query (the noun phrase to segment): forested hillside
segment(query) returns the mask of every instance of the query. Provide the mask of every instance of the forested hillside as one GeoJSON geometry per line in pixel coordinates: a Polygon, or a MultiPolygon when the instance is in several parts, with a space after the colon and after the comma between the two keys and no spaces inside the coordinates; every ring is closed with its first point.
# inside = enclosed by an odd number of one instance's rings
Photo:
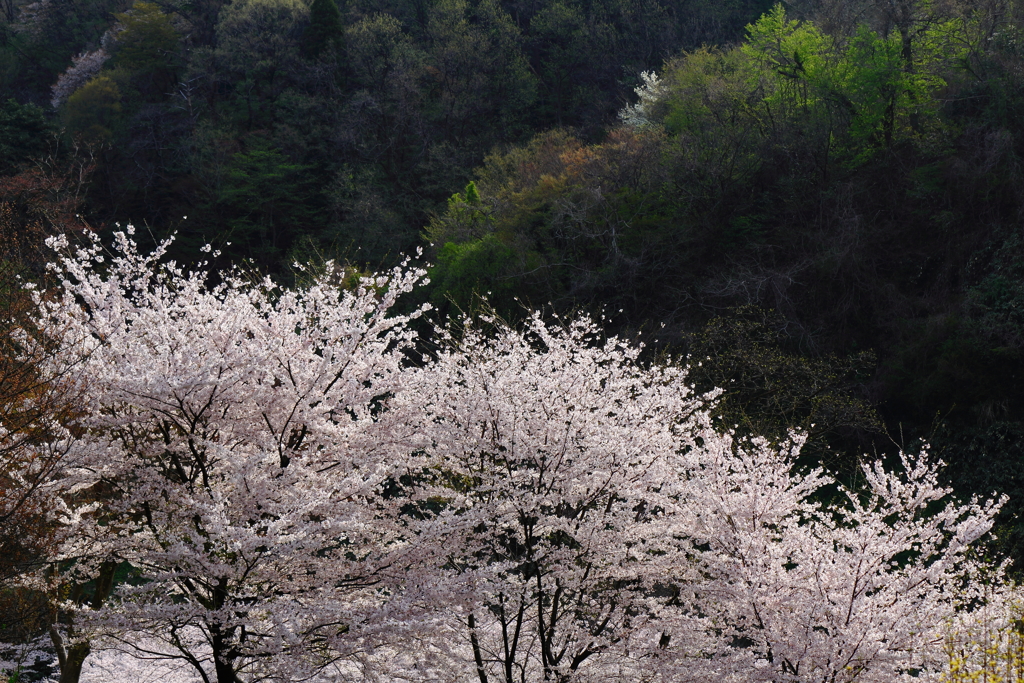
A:
{"type": "MultiPolygon", "coordinates": [[[[47,236],[93,246],[132,224],[142,252],[163,248],[186,270],[150,279],[216,298],[231,292],[253,305],[257,321],[236,339],[244,347],[283,298],[329,289],[386,299],[394,277],[405,295],[388,303],[403,317],[384,363],[396,386],[358,398],[348,410],[375,425],[384,404],[408,389],[401,371],[449,360],[449,380],[475,361],[513,372],[479,340],[475,356],[459,345],[479,327],[505,339],[509,355],[620,336],[626,366],[684,369],[693,405],[665,413],[730,444],[761,436],[737,470],[699,460],[675,463],[681,473],[723,474],[722,491],[752,472],[797,477],[780,529],[848,491],[854,507],[821,527],[878,523],[855,500],[873,485],[899,487],[863,463],[879,458],[923,491],[952,486],[963,525],[971,497],[1008,497],[972,560],[1024,577],[1024,82],[1024,4],[1011,0],[493,0],[0,0],[0,303],[5,311],[0,357],[0,451],[14,464],[0,475],[0,575],[5,582],[64,542],[35,498],[65,455],[33,450],[119,429],[109,406],[92,415],[80,390],[50,383],[94,352],[73,347],[55,319],[41,326],[23,283],[72,290],[104,267],[62,264],[54,273],[47,236]],[[601,324],[586,340],[560,338],[539,320],[579,320],[581,313],[601,324]],[[904,456],[924,446],[949,466],[934,472],[904,456]],[[414,254],[430,284],[400,268],[414,254]],[[184,285],[190,268],[212,275],[209,283],[184,285]],[[794,454],[792,462],[757,460],[768,451],[794,454]]],[[[462,460],[436,434],[431,446],[404,440],[394,453],[365,456],[383,498],[357,514],[388,521],[366,557],[391,568],[388,544],[460,501],[485,498],[484,465],[462,460]]],[[[145,580],[112,560],[71,570],[78,610],[119,584],[158,585],[172,569],[153,547],[145,580]]],[[[621,642],[656,637],[625,616],[652,615],[640,602],[680,590],[659,584],[653,567],[642,596],[606,593],[594,604],[622,606],[621,642]]],[[[459,528],[476,555],[448,559],[464,572],[489,555],[492,567],[519,557],[515,546],[459,528]]],[[[474,648],[484,639],[510,627],[502,590],[495,587],[483,612],[468,612],[474,648]]],[[[507,405],[481,388],[435,378],[420,401],[507,405]]],[[[32,591],[4,603],[7,634],[41,633],[32,591]]],[[[352,653],[346,634],[304,635],[277,651],[352,653]]],[[[310,426],[274,427],[258,438],[300,452],[310,426]]],[[[80,371],[119,400],[132,391],[165,401],[93,369],[80,371]]],[[[591,649],[577,622],[565,646],[595,656],[617,648],[619,635],[591,649]]],[[[434,413],[435,423],[458,424],[466,440],[484,417],[434,413]]],[[[932,562],[951,562],[949,528],[935,532],[932,562]]],[[[656,489],[639,487],[622,494],[639,517],[656,489]]],[[[512,473],[498,435],[477,450],[512,473]]],[[[244,680],[262,655],[242,648],[232,675],[244,680]]],[[[108,482],[88,479],[74,494],[106,501],[108,482]]],[[[160,431],[159,408],[138,409],[148,439],[160,431]]],[[[742,642],[752,618],[738,609],[730,632],[742,642]]],[[[322,572],[333,541],[324,539],[309,572],[322,572]]],[[[143,514],[126,502],[118,523],[132,529],[143,514]]],[[[179,334],[205,339],[217,315],[179,334]]],[[[913,543],[891,555],[912,574],[913,543]]],[[[549,367],[535,385],[573,383],[549,367]]],[[[510,682],[517,654],[507,639],[503,663],[510,682]]],[[[726,581],[721,556],[706,565],[707,576],[726,581]]],[[[906,672],[927,664],[894,659],[885,665],[906,672]]],[[[416,614],[430,599],[418,595],[400,608],[416,614]]],[[[130,299],[129,276],[106,285],[130,299]]],[[[127,546],[100,545],[110,557],[128,558],[127,546]]],[[[260,484],[285,509],[273,476],[260,484]]],[[[545,680],[567,665],[553,659],[542,667],[545,680]]],[[[289,610],[306,589],[282,589],[289,610]]],[[[588,505],[567,503],[560,514],[584,515],[588,505]]],[[[239,580],[239,603],[260,591],[239,580]]],[[[679,608],[665,634],[694,614],[679,608]]],[[[331,431],[322,449],[351,443],[331,431]]],[[[271,381],[246,377],[257,397],[271,381]]],[[[658,611],[697,599],[678,594],[658,611]]],[[[89,505],[64,491],[61,505],[89,505]]],[[[199,476],[162,473],[180,485],[199,476]]],[[[110,327],[132,329],[139,312],[110,327]]],[[[427,547],[414,562],[438,562],[427,547]]],[[[657,675],[685,669],[679,658],[657,675]]],[[[306,341],[322,355],[330,342],[306,341]]],[[[62,315],[79,315],[70,298],[62,315]]]]}
{"type": "Polygon", "coordinates": [[[316,248],[333,250],[374,266],[415,248],[427,219],[495,147],[524,142],[536,133],[557,126],[572,127],[589,139],[599,140],[629,97],[641,74],[684,48],[739,39],[744,25],[770,6],[766,0],[698,1],[682,5],[657,2],[424,2],[246,1],[207,0],[135,4],[121,0],[44,0],[32,4],[9,0],[0,30],[0,89],[5,95],[3,146],[7,174],[47,149],[46,127],[82,141],[76,158],[87,157],[91,168],[85,209],[93,225],[132,220],[161,232],[177,230],[192,249],[207,240],[232,244],[231,255],[277,271],[316,248]]]}

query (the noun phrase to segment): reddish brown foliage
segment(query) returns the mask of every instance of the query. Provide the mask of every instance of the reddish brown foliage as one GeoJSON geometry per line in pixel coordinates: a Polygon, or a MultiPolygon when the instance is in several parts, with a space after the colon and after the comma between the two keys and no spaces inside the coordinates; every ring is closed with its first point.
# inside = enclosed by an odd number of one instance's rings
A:
{"type": "Polygon", "coordinates": [[[77,145],[66,151],[57,149],[16,175],[0,177],[0,245],[0,258],[26,265],[39,265],[49,259],[42,244],[46,236],[86,231],[88,226],[80,214],[90,177],[96,166],[92,149],[81,145],[77,145]]]}

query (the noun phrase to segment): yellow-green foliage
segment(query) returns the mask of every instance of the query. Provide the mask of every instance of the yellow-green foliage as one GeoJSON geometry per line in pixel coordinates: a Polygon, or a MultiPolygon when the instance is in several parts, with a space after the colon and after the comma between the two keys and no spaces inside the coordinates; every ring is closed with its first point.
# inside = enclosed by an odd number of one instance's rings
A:
{"type": "Polygon", "coordinates": [[[963,615],[950,627],[945,639],[946,668],[941,679],[945,683],[1019,683],[1024,680],[1024,633],[1022,629],[1024,614],[1024,604],[1018,599],[996,599],[982,609],[963,615]]]}
{"type": "Polygon", "coordinates": [[[171,21],[170,16],[160,10],[156,4],[145,2],[136,2],[129,12],[114,15],[123,27],[117,38],[116,64],[133,70],[148,73],[165,70],[177,48],[179,36],[171,21]]]}
{"type": "Polygon", "coordinates": [[[788,19],[784,7],[780,4],[749,27],[747,41],[739,50],[757,67],[750,76],[755,80],[752,84],[762,89],[765,111],[782,110],[812,106],[834,88],[839,58],[834,47],[834,41],[812,24],[788,19]]]}
{"type": "Polygon", "coordinates": [[[112,136],[112,128],[121,110],[121,93],[115,81],[107,76],[99,76],[90,80],[69,97],[63,109],[64,122],[70,132],[92,142],[108,142],[112,136]]]}
{"type": "Polygon", "coordinates": [[[946,84],[945,75],[961,68],[971,41],[971,23],[961,18],[923,25],[914,34],[913,46],[903,41],[899,33],[881,34],[864,26],[849,36],[830,36],[810,22],[790,19],[781,4],[747,27],[747,41],[732,49],[700,49],[669,61],[660,77],[662,95],[648,107],[652,120],[662,123],[670,134],[703,137],[713,149],[724,149],[753,135],[777,141],[798,130],[797,136],[824,158],[836,153],[854,163],[864,161],[873,151],[901,140],[919,137],[936,126],[939,101],[936,96],[946,84]]]}

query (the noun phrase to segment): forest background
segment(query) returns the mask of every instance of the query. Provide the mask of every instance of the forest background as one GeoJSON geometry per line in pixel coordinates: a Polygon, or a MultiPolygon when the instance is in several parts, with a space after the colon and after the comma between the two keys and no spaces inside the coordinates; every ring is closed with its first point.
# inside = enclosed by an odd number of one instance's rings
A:
{"type": "Polygon", "coordinates": [[[42,277],[44,235],[113,230],[118,222],[146,226],[151,243],[177,232],[174,256],[188,264],[208,242],[221,252],[215,265],[243,262],[286,283],[302,277],[290,264],[337,257],[359,272],[379,271],[422,246],[433,284],[422,293],[444,314],[475,308],[484,294],[499,313],[512,320],[538,304],[557,314],[583,309],[602,315],[610,332],[654,338],[653,350],[690,357],[697,390],[724,387],[716,418],[742,432],[780,438],[793,427],[809,434],[804,457],[852,473],[861,452],[886,454],[927,440],[959,495],[1007,493],[994,552],[1024,571],[1024,394],[1020,390],[1024,336],[1024,8],[1010,0],[799,0],[775,7],[767,0],[349,0],[171,0],[153,3],[118,0],[0,0],[0,227],[8,286],[15,275],[42,277]]]}

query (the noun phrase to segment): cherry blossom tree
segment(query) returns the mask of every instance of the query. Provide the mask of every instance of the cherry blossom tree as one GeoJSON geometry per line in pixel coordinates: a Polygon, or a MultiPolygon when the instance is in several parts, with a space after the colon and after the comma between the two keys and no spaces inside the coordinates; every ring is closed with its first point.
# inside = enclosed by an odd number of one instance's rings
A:
{"type": "MultiPolygon", "coordinates": [[[[979,568],[969,554],[970,544],[988,531],[999,504],[958,503],[949,499],[950,490],[937,485],[937,464],[903,454],[896,470],[887,470],[878,462],[862,466],[862,484],[850,490],[821,469],[801,473],[795,465],[800,439],[779,450],[760,440],[740,444],[710,432],[701,441],[704,446],[689,453],[687,497],[679,512],[694,548],[699,548],[700,581],[687,587],[695,598],[689,614],[700,613],[708,631],[720,634],[722,646],[716,652],[688,650],[685,641],[674,647],[663,637],[659,658],[671,680],[805,681],[827,683],[886,683],[941,668],[943,633],[962,599],[964,584],[979,568]]],[[[671,635],[671,618],[668,614],[660,625],[671,635]]],[[[686,619],[684,633],[693,628],[693,619],[686,619]]],[[[988,579],[999,579],[997,569],[988,579]]]]}
{"type": "Polygon", "coordinates": [[[20,574],[42,561],[55,533],[48,509],[61,504],[51,494],[55,474],[59,472],[73,440],[67,426],[73,419],[77,397],[63,380],[75,365],[55,361],[50,352],[59,339],[26,339],[23,334],[24,317],[30,315],[31,299],[13,287],[18,282],[10,277],[0,295],[0,314],[4,330],[0,328],[0,588],[5,588],[20,574]]]}
{"type": "Polygon", "coordinates": [[[46,651],[50,619],[46,596],[35,586],[26,585],[37,571],[45,567],[63,533],[58,520],[68,509],[57,493],[57,482],[69,451],[75,440],[69,426],[74,424],[80,399],[79,392],[65,378],[75,370],[76,362],[59,362],[54,353],[67,358],[60,350],[62,329],[51,329],[48,335],[26,336],[26,323],[35,310],[30,293],[20,287],[20,279],[10,267],[0,268],[0,408],[0,681],[47,665],[53,654],[46,651]]]}
{"type": "Polygon", "coordinates": [[[399,502],[385,493],[388,482],[404,473],[417,446],[408,415],[416,409],[403,386],[402,358],[412,339],[407,317],[390,313],[396,300],[422,278],[423,272],[403,267],[362,281],[351,291],[340,286],[341,274],[331,266],[302,291],[289,291],[230,272],[215,286],[204,271],[188,272],[162,259],[166,244],[151,255],[140,255],[129,235],[118,234],[115,253],[106,254],[97,240],[79,249],[54,241],[63,254],[54,267],[64,289],[60,297],[38,301],[42,329],[64,326],[68,356],[85,358],[76,378],[88,391],[80,437],[69,454],[61,484],[70,498],[82,490],[102,493],[100,502],[66,520],[73,530],[62,552],[82,572],[103,563],[124,562],[135,572],[102,609],[78,617],[123,640],[144,639],[151,656],[176,657],[191,665],[205,682],[303,679],[358,645],[374,627],[403,612],[398,604],[407,568],[414,564],[418,546],[402,527],[399,502]]]}
{"type": "Polygon", "coordinates": [[[44,482],[66,502],[59,554],[74,580],[129,570],[108,599],[62,606],[75,617],[73,646],[86,653],[91,634],[141,655],[187,666],[205,683],[352,679],[517,681],[762,681],[776,683],[879,683],[940,670],[944,628],[954,616],[964,580],[977,569],[969,545],[989,529],[998,504],[952,502],[928,459],[905,456],[893,470],[871,463],[850,489],[824,471],[797,468],[800,438],[781,446],[714,432],[704,409],[714,396],[693,396],[683,367],[642,362],[642,346],[605,336],[586,318],[548,326],[537,313],[519,330],[498,321],[433,328],[437,349],[426,358],[407,317],[393,313],[397,300],[423,278],[406,265],[346,288],[344,273],[331,266],[298,291],[231,272],[212,278],[163,261],[165,245],[150,255],[139,254],[129,234],[118,234],[112,255],[95,240],[78,249],[58,238],[57,293],[36,296],[40,337],[61,340],[45,357],[80,402],[56,475],[44,482]]]}
{"type": "Polygon", "coordinates": [[[550,328],[536,314],[522,332],[496,322],[494,335],[467,328],[421,374],[421,393],[430,399],[427,407],[430,455],[444,487],[437,497],[447,497],[453,536],[448,562],[455,579],[465,582],[466,597],[451,609],[479,681],[567,680],[624,664],[632,631],[647,625],[652,611],[648,606],[662,577],[687,575],[685,560],[672,545],[671,521],[663,512],[673,506],[679,476],[668,467],[678,449],[695,447],[692,436],[702,402],[687,388],[685,371],[673,366],[645,368],[636,361],[641,349],[614,338],[602,341],[597,326],[585,319],[550,328]]]}
{"type": "Polygon", "coordinates": [[[99,73],[111,56],[104,46],[90,52],[84,52],[73,58],[73,63],[59,77],[57,81],[52,87],[51,106],[56,109],[63,105],[71,95],[99,73]]]}
{"type": "Polygon", "coordinates": [[[638,363],[640,348],[615,339],[601,341],[598,329],[586,319],[548,328],[536,314],[522,333],[496,322],[494,334],[467,330],[423,374],[433,465],[446,485],[453,535],[448,568],[465,583],[466,594],[450,608],[479,681],[600,680],[654,676],[673,681],[881,682],[942,667],[942,634],[963,595],[963,582],[975,572],[969,545],[989,529],[998,504],[956,503],[937,482],[938,465],[905,454],[895,468],[867,464],[855,489],[846,488],[824,470],[803,471],[796,465],[802,438],[777,447],[764,440],[740,442],[712,430],[702,406],[714,397],[692,397],[681,369],[638,363]]]}

